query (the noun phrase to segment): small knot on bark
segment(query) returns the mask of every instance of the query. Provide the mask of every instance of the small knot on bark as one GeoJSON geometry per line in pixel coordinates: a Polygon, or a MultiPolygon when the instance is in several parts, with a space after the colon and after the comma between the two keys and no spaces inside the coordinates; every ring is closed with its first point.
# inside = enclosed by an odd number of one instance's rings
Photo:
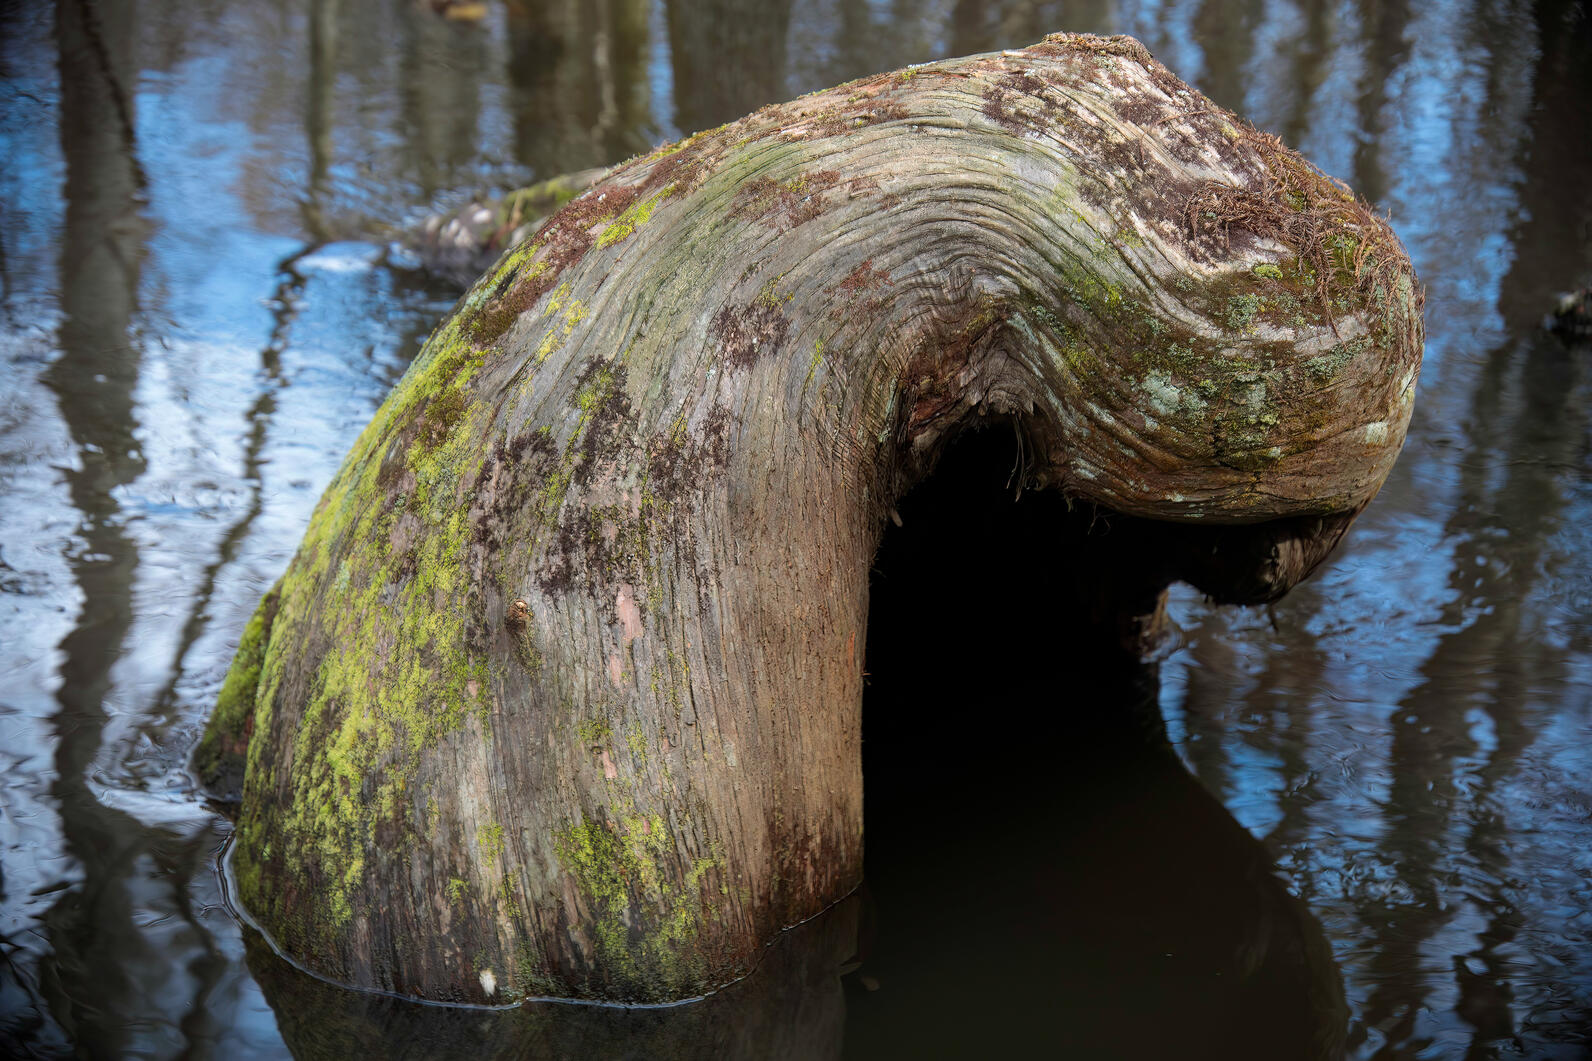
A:
{"type": "Polygon", "coordinates": [[[529,605],[525,600],[517,598],[511,602],[505,617],[506,624],[513,630],[517,632],[522,631],[529,623],[531,616],[529,605]]]}

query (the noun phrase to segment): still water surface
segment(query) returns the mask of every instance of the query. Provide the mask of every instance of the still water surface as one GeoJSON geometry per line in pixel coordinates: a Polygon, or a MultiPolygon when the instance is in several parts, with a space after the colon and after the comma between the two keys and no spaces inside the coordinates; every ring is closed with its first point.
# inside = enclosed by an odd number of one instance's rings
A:
{"type": "Polygon", "coordinates": [[[0,3],[0,1053],[89,1056],[951,1056],[993,1052],[1146,1057],[1592,1057],[1592,349],[1566,347],[1539,328],[1554,293],[1592,279],[1592,16],[1575,2],[987,2],[968,0],[504,0],[477,25],[442,20],[411,0],[0,3]],[[653,1012],[549,1005],[507,1014],[441,1010],[339,991],[298,974],[241,929],[224,906],[214,858],[230,827],[201,802],[185,764],[247,616],[290,558],[315,501],[357,432],[457,294],[391,262],[385,247],[403,225],[470,192],[610,163],[779,99],[910,62],[1024,44],[1056,29],[1133,33],[1184,79],[1290,142],[1390,213],[1428,289],[1428,354],[1409,444],[1389,483],[1328,566],[1269,614],[1211,609],[1189,591],[1174,596],[1182,640],[1157,669],[1101,675],[1044,640],[1042,611],[983,607],[992,587],[1031,578],[1007,543],[1042,526],[1045,501],[1007,506],[998,454],[974,444],[907,504],[879,562],[867,726],[869,882],[862,894],[773,947],[759,974],[704,1003],[653,1012]]]}

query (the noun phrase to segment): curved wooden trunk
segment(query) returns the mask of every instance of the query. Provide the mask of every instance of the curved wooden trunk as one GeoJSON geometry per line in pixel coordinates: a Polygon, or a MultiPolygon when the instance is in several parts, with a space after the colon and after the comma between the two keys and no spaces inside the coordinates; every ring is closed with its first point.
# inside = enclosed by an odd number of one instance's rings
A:
{"type": "Polygon", "coordinates": [[[945,441],[979,420],[1009,420],[1024,438],[1026,482],[1128,516],[1174,524],[1119,611],[1148,614],[1169,578],[1187,578],[1222,600],[1273,600],[1315,567],[1383,481],[1403,441],[1421,352],[1420,293],[1397,239],[1345,189],[1187,87],[1129,39],[1056,36],[1026,50],[944,61],[854,83],[767,109],[620,166],[505,257],[464,298],[366,429],[319,506],[298,555],[251,625],[197,761],[209,779],[243,776],[235,866],[242,903],[296,961],[341,982],[441,1000],[499,1002],[540,995],[655,1001],[693,996],[744,974],[773,935],[845,896],[861,878],[862,814],[858,735],[870,561],[895,498],[930,471],[945,441]]]}

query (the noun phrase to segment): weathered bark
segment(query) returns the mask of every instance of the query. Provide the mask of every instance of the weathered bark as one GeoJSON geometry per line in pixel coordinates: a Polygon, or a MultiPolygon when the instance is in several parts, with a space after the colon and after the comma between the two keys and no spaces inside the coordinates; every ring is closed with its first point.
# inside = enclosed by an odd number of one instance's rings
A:
{"type": "Polygon", "coordinates": [[[498,1002],[536,994],[653,1001],[695,995],[746,972],[770,937],[841,898],[860,880],[862,815],[858,736],[869,565],[894,499],[931,469],[946,440],[983,417],[1011,421],[1025,441],[1025,481],[1130,519],[1187,524],[1155,557],[1127,556],[1119,616],[1151,612],[1167,579],[1185,577],[1223,600],[1269,601],[1309,573],[1384,479],[1404,437],[1421,347],[1420,296],[1398,241],[1341,186],[1184,86],[1130,39],[1057,36],[1026,50],[947,61],[854,83],[762,111],[619,167],[478,281],[368,426],[317,510],[302,546],[239,655],[232,711],[218,712],[213,749],[248,744],[236,860],[240,899],[290,956],[334,980],[438,999],[498,1002]]]}

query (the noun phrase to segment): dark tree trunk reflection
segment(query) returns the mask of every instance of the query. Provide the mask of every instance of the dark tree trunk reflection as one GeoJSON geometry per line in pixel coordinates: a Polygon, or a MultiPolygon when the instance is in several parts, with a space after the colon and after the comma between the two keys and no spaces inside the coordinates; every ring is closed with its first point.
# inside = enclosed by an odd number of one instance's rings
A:
{"type": "Polygon", "coordinates": [[[650,148],[659,137],[651,125],[650,96],[647,81],[648,28],[646,4],[637,0],[545,0],[512,0],[507,4],[509,60],[507,75],[511,87],[516,157],[540,178],[611,164],[650,148]]]}
{"type": "Polygon", "coordinates": [[[707,3],[667,0],[670,54],[673,63],[676,126],[685,133],[712,128],[785,97],[786,53],[792,0],[711,0],[707,3]]]}
{"type": "Polygon", "coordinates": [[[62,0],[55,13],[61,84],[61,145],[67,169],[64,243],[60,266],[61,304],[60,357],[45,374],[78,451],[79,466],[65,473],[70,497],[81,518],[72,570],[84,602],[74,630],[63,640],[54,795],[58,802],[68,852],[81,865],[82,883],[65,891],[46,916],[55,955],[43,981],[54,1014],[82,1050],[94,1056],[121,1056],[125,1045],[124,1013],[134,1008],[137,946],[132,904],[123,879],[144,848],[137,823],[101,804],[88,784],[88,773],[100,747],[115,664],[133,619],[132,586],[139,559],[137,546],[125,530],[115,492],[144,472],[134,401],[141,359],[132,334],[143,245],[138,197],[144,180],[134,153],[132,28],[136,12],[131,4],[100,5],[87,0],[62,0]]]}

